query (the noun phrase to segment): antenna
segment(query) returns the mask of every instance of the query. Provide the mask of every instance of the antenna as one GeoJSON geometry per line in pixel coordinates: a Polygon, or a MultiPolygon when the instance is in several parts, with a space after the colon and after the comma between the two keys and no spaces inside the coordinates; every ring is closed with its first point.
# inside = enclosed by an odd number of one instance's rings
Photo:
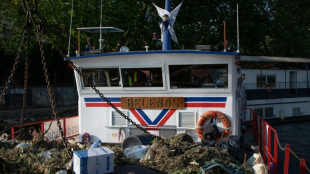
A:
{"type": "Polygon", "coordinates": [[[224,52],[226,52],[226,46],[227,48],[226,41],[226,30],[225,21],[223,21],[224,33],[224,52]]]}
{"type": "Polygon", "coordinates": [[[102,28],[101,30],[102,24],[102,0],[101,0],[101,4],[100,9],[101,7],[100,21],[100,33],[99,46],[100,51],[102,54],[102,28]]]}
{"type": "MultiPolygon", "coordinates": [[[[70,27],[69,36],[69,40],[68,49],[67,56],[70,57],[70,51],[71,39],[71,35],[72,23],[73,9],[73,0],[72,1],[71,12],[70,27]]],[[[80,54],[79,50],[78,53],[79,54],[80,54]]]]}
{"type": "Polygon", "coordinates": [[[239,38],[239,21],[238,8],[238,3],[237,6],[237,51],[235,52],[240,53],[240,49],[239,38]]]}

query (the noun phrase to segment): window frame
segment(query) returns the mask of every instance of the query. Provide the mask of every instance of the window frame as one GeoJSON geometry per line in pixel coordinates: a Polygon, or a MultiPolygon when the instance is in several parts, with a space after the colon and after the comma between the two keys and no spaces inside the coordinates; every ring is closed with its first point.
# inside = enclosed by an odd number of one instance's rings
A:
{"type": "Polygon", "coordinates": [[[262,74],[257,74],[256,77],[256,87],[259,88],[265,88],[266,83],[267,84],[270,84],[272,88],[276,87],[276,75],[270,74],[266,74],[260,75],[262,74]],[[260,86],[258,82],[258,77],[262,77],[263,80],[260,84],[260,86]],[[268,79],[272,77],[274,77],[274,82],[269,82],[269,81],[268,79]]]}
{"type": "MultiPolygon", "coordinates": [[[[105,90],[109,91],[114,90],[121,90],[122,88],[122,86],[121,85],[117,86],[97,86],[95,85],[96,88],[100,90],[105,90]]],[[[106,67],[79,67],[79,69],[83,74],[83,69],[89,70],[90,69],[106,69],[113,68],[118,69],[119,72],[119,67],[115,66],[108,66],[106,67]]],[[[84,81],[82,77],[79,75],[78,76],[80,83],[80,87],[82,91],[91,91],[92,89],[93,88],[84,85],[84,81]]],[[[119,73],[119,79],[120,77],[119,83],[121,80],[121,76],[119,73]]],[[[76,73],[78,74],[79,73],[75,72],[76,73]]]]}
{"type": "Polygon", "coordinates": [[[163,65],[152,65],[144,66],[140,65],[138,66],[120,66],[119,69],[121,80],[121,86],[124,92],[125,91],[147,91],[162,90],[166,90],[166,84],[165,69],[163,65]],[[123,83],[123,79],[124,77],[122,75],[122,69],[133,69],[135,68],[139,69],[140,68],[146,68],[144,69],[151,68],[160,68],[161,70],[162,76],[162,80],[163,86],[161,87],[154,87],[150,86],[144,87],[125,87],[123,83]]]}
{"type": "Polygon", "coordinates": [[[232,90],[233,82],[234,84],[232,77],[232,62],[222,61],[224,62],[200,62],[199,64],[191,63],[192,64],[186,63],[167,63],[167,65],[165,67],[167,74],[167,82],[170,82],[166,84],[169,91],[177,92],[177,91],[191,92],[194,90],[198,92],[231,92],[232,90]],[[170,75],[169,66],[173,66],[175,65],[227,65],[227,88],[173,88],[171,85],[170,75]]]}

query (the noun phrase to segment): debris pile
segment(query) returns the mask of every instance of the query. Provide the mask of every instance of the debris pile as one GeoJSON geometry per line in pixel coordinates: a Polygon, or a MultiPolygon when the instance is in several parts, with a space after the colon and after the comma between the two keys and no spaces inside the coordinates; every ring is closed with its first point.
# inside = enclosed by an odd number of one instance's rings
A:
{"type": "MultiPolygon", "coordinates": [[[[228,150],[223,150],[216,147],[209,147],[200,144],[194,143],[191,137],[187,134],[179,134],[177,135],[166,139],[158,140],[154,140],[145,155],[140,159],[127,158],[124,154],[121,145],[115,145],[101,144],[101,146],[106,146],[114,152],[114,166],[139,165],[151,169],[156,173],[201,173],[203,165],[207,169],[210,166],[216,166],[206,172],[211,173],[229,173],[221,167],[222,165],[237,171],[242,171],[242,173],[252,173],[251,169],[241,162],[235,159],[229,154],[228,150]],[[209,166],[204,165],[209,163],[209,166]]],[[[14,140],[7,140],[0,143],[0,173],[55,173],[58,171],[65,170],[69,173],[72,173],[72,160],[66,151],[62,143],[55,141],[50,142],[41,140],[34,142],[29,146],[23,145],[14,140]]],[[[67,141],[73,151],[91,148],[91,143],[83,143],[72,141],[67,141]]]]}

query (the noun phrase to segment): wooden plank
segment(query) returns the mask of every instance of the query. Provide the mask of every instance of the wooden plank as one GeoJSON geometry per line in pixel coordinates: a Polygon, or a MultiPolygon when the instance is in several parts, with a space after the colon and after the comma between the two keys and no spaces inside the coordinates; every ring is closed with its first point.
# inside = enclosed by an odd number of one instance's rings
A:
{"type": "Polygon", "coordinates": [[[121,97],[121,108],[124,109],[184,109],[184,97],[121,97]]]}

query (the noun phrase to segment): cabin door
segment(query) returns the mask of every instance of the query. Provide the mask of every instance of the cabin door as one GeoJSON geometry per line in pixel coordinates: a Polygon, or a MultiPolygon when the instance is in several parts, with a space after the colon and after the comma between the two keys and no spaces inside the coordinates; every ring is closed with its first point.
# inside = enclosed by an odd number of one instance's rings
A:
{"type": "Polygon", "coordinates": [[[290,91],[292,92],[296,92],[297,86],[297,72],[295,71],[291,71],[290,74],[290,91]]]}

